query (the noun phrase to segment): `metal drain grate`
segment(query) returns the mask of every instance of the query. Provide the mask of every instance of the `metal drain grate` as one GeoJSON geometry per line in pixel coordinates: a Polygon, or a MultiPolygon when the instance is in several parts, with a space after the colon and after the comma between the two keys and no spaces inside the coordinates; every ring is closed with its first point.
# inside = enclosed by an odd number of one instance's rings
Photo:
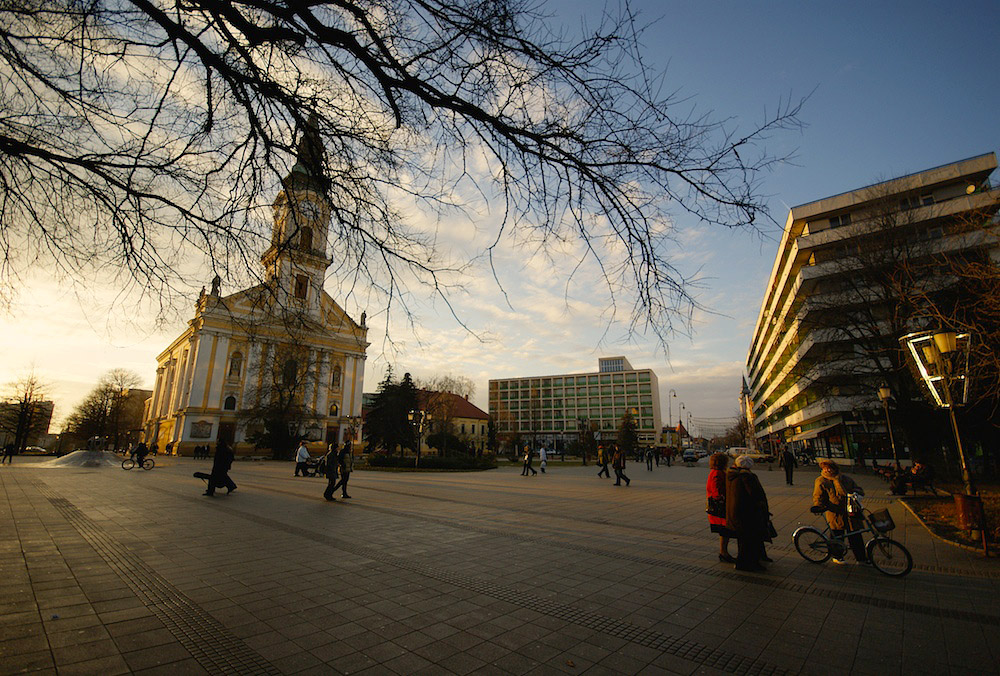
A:
{"type": "Polygon", "coordinates": [[[228,632],[225,627],[152,569],[67,500],[54,494],[43,484],[35,484],[39,491],[82,536],[168,629],[171,633],[202,667],[214,674],[280,674],[279,670],[237,638],[228,632]]]}

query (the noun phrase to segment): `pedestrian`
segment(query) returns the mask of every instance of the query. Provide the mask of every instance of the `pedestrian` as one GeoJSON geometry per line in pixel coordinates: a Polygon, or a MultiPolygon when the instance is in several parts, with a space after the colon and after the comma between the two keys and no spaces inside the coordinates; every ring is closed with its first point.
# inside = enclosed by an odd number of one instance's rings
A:
{"type": "MultiPolygon", "coordinates": [[[[158,445],[156,441],[154,441],[150,446],[150,454],[153,455],[157,455],[158,449],[158,445]]],[[[207,444],[206,446],[206,454],[207,452],[207,444]]]]}
{"type": "Polygon", "coordinates": [[[237,485],[233,481],[228,474],[234,458],[233,452],[225,440],[220,440],[217,444],[212,470],[208,483],[208,487],[204,495],[209,496],[214,496],[215,489],[223,486],[227,487],[227,495],[236,489],[237,485]]]}
{"type": "Polygon", "coordinates": [[[3,464],[5,462],[12,465],[12,460],[15,453],[15,445],[11,442],[4,447],[3,455],[0,459],[0,464],[3,464]]]}
{"type": "Polygon", "coordinates": [[[612,466],[615,471],[616,479],[615,486],[620,486],[623,479],[625,480],[626,486],[630,486],[630,479],[625,475],[624,470],[626,466],[626,456],[616,444],[612,457],[612,466]]]}
{"type": "Polygon", "coordinates": [[[341,498],[350,500],[351,496],[347,494],[347,485],[350,474],[353,468],[353,457],[351,441],[346,441],[337,456],[336,460],[340,476],[339,480],[336,484],[328,485],[328,491],[331,497],[338,487],[342,490],[341,498]]]}
{"type": "Polygon", "coordinates": [[[529,476],[529,470],[532,476],[537,475],[537,471],[532,466],[533,451],[526,445],[524,448],[522,476],[529,476]]]}
{"type": "Polygon", "coordinates": [[[306,442],[302,440],[297,450],[295,460],[296,463],[294,472],[294,476],[296,477],[300,476],[300,471],[302,472],[301,476],[309,477],[308,463],[311,458],[306,442]]]}
{"type": "Polygon", "coordinates": [[[654,458],[656,467],[659,467],[660,463],[661,453],[659,446],[654,449],[654,458]]]}
{"type": "Polygon", "coordinates": [[[546,473],[547,459],[547,449],[543,446],[539,450],[540,466],[540,470],[543,474],[546,473]]]}
{"type": "Polygon", "coordinates": [[[673,447],[669,447],[665,452],[666,460],[667,467],[672,467],[671,463],[674,452],[673,447]]]}
{"type": "Polygon", "coordinates": [[[711,532],[719,535],[719,561],[735,564],[736,560],[727,552],[730,539],[736,534],[727,527],[726,512],[726,471],[730,458],[726,453],[718,452],[712,455],[709,460],[709,466],[710,470],[706,485],[707,506],[706,510],[711,532]]]}
{"type": "Polygon", "coordinates": [[[321,465],[325,465],[325,473],[328,483],[323,495],[327,501],[335,501],[334,494],[339,479],[338,462],[338,451],[336,441],[329,444],[328,451],[324,456],[321,465]]]}
{"type": "Polygon", "coordinates": [[[653,467],[653,452],[651,448],[647,448],[645,452],[645,456],[647,471],[652,471],[653,467]]]}
{"type": "Polygon", "coordinates": [[[609,463],[608,456],[602,444],[598,448],[597,457],[597,461],[601,468],[597,476],[601,478],[602,474],[607,478],[610,478],[609,463]]]}
{"type": "Polygon", "coordinates": [[[767,556],[764,552],[764,541],[768,534],[768,522],[769,512],[767,498],[758,478],[751,470],[754,461],[748,455],[740,455],[735,460],[734,467],[728,470],[726,476],[726,514],[727,528],[735,533],[738,541],[738,553],[735,566],[736,570],[754,572],[767,570],[760,562],[767,556]]]}
{"type": "MultiPolygon", "coordinates": [[[[853,493],[864,494],[863,490],[848,476],[841,473],[838,465],[831,459],[823,459],[818,462],[821,473],[814,482],[813,501],[814,508],[824,508],[825,517],[833,535],[841,538],[848,527],[853,531],[862,527],[862,521],[848,514],[848,494],[853,493]]],[[[850,547],[857,561],[864,564],[868,562],[861,533],[847,536],[850,547]]],[[[834,563],[843,564],[846,552],[839,551],[831,557],[834,563]]]]}
{"type": "Polygon", "coordinates": [[[779,457],[779,466],[783,467],[785,471],[786,481],[787,485],[793,485],[793,469],[798,466],[798,462],[793,452],[786,447],[779,457]]]}

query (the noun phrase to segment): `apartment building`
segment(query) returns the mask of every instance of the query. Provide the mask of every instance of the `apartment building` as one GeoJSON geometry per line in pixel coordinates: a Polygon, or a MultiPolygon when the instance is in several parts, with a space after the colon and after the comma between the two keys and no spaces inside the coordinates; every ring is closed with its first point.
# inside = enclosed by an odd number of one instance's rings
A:
{"type": "Polygon", "coordinates": [[[585,419],[587,424],[597,424],[599,437],[608,440],[616,438],[617,430],[625,413],[630,412],[636,420],[641,445],[654,445],[662,425],[657,375],[650,369],[634,369],[624,356],[599,358],[597,372],[489,380],[489,413],[497,426],[499,439],[508,441],[517,436],[530,443],[543,444],[557,449],[579,437],[581,421],[585,419]]]}
{"type": "Polygon", "coordinates": [[[891,343],[912,319],[878,293],[871,270],[881,265],[902,269],[911,261],[923,260],[924,289],[947,283],[946,275],[938,275],[925,263],[972,251],[998,257],[991,217],[996,211],[1000,190],[991,187],[990,176],[998,165],[994,153],[988,153],[794,207],[790,210],[755,327],[746,363],[753,424],[758,444],[766,450],[780,443],[797,442],[825,455],[852,456],[865,444],[880,445],[885,429],[875,389],[880,368],[891,364],[868,359],[869,369],[857,358],[866,339],[881,335],[891,343]],[[871,325],[862,329],[846,325],[864,309],[871,325]]]}

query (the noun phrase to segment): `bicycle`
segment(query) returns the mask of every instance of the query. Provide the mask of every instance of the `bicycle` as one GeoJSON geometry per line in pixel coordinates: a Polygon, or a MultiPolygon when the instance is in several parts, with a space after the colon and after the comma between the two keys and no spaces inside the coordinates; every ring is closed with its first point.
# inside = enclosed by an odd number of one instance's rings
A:
{"type": "MultiPolygon", "coordinates": [[[[863,526],[835,537],[828,526],[823,531],[811,526],[802,526],[795,530],[792,537],[795,548],[802,557],[812,563],[821,564],[833,557],[840,558],[848,549],[848,536],[868,533],[874,536],[865,544],[865,552],[868,559],[877,570],[886,575],[896,577],[903,577],[912,570],[913,562],[910,552],[900,543],[884,535],[896,527],[887,509],[874,513],[863,507],[858,493],[849,493],[848,498],[848,516],[862,521],[863,526]]],[[[821,513],[827,510],[821,507],[812,507],[813,513],[821,513]]]]}
{"type": "MultiPolygon", "coordinates": [[[[131,457],[125,459],[121,464],[123,470],[130,470],[140,464],[133,458],[131,457]]],[[[153,458],[145,457],[140,465],[143,470],[150,471],[155,465],[153,458]]]]}

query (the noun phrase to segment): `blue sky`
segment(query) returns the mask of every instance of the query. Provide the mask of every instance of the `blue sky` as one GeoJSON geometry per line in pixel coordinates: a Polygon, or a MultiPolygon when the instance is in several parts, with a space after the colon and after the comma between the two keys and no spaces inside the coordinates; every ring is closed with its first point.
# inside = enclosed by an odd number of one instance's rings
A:
{"type": "MultiPolygon", "coordinates": [[[[794,160],[765,176],[762,185],[776,220],[783,225],[789,207],[891,177],[997,149],[1000,84],[995,31],[1000,22],[1000,2],[977,2],[949,5],[936,3],[696,2],[674,3],[634,2],[641,21],[655,22],[643,36],[643,57],[653,68],[666,69],[665,88],[691,97],[692,105],[747,128],[786,99],[810,96],[800,116],[805,127],[772,137],[770,148],[774,154],[794,153],[794,160]]],[[[461,331],[438,303],[417,300],[423,318],[417,335],[395,333],[392,347],[376,341],[369,350],[367,389],[373,389],[388,361],[421,377],[447,373],[470,376],[478,385],[474,400],[484,407],[488,378],[594,370],[599,355],[626,354],[635,366],[655,368],[664,393],[673,388],[697,421],[734,416],[745,354],[780,234],[776,226],[759,233],[704,228],[677,214],[681,247],[672,253],[682,271],[700,276],[699,301],[715,313],[698,314],[691,336],[679,336],[669,345],[669,364],[650,338],[622,344],[623,330],[603,334],[599,309],[586,302],[585,288],[567,305],[561,302],[561,287],[549,279],[543,262],[505,257],[507,290],[518,300],[510,313],[483,279],[470,279],[470,295],[456,300],[485,341],[461,331]]],[[[114,291],[97,289],[82,311],[75,295],[57,287],[41,269],[22,292],[11,316],[0,317],[0,383],[9,381],[30,364],[53,385],[58,416],[65,416],[104,371],[117,366],[133,368],[152,384],[156,354],[183,329],[184,321],[164,328],[124,326],[114,318],[114,291]]],[[[550,0],[540,4],[567,30],[577,29],[583,16],[592,23],[604,2],[550,0]]],[[[356,315],[370,308],[346,307],[356,315]]]]}

